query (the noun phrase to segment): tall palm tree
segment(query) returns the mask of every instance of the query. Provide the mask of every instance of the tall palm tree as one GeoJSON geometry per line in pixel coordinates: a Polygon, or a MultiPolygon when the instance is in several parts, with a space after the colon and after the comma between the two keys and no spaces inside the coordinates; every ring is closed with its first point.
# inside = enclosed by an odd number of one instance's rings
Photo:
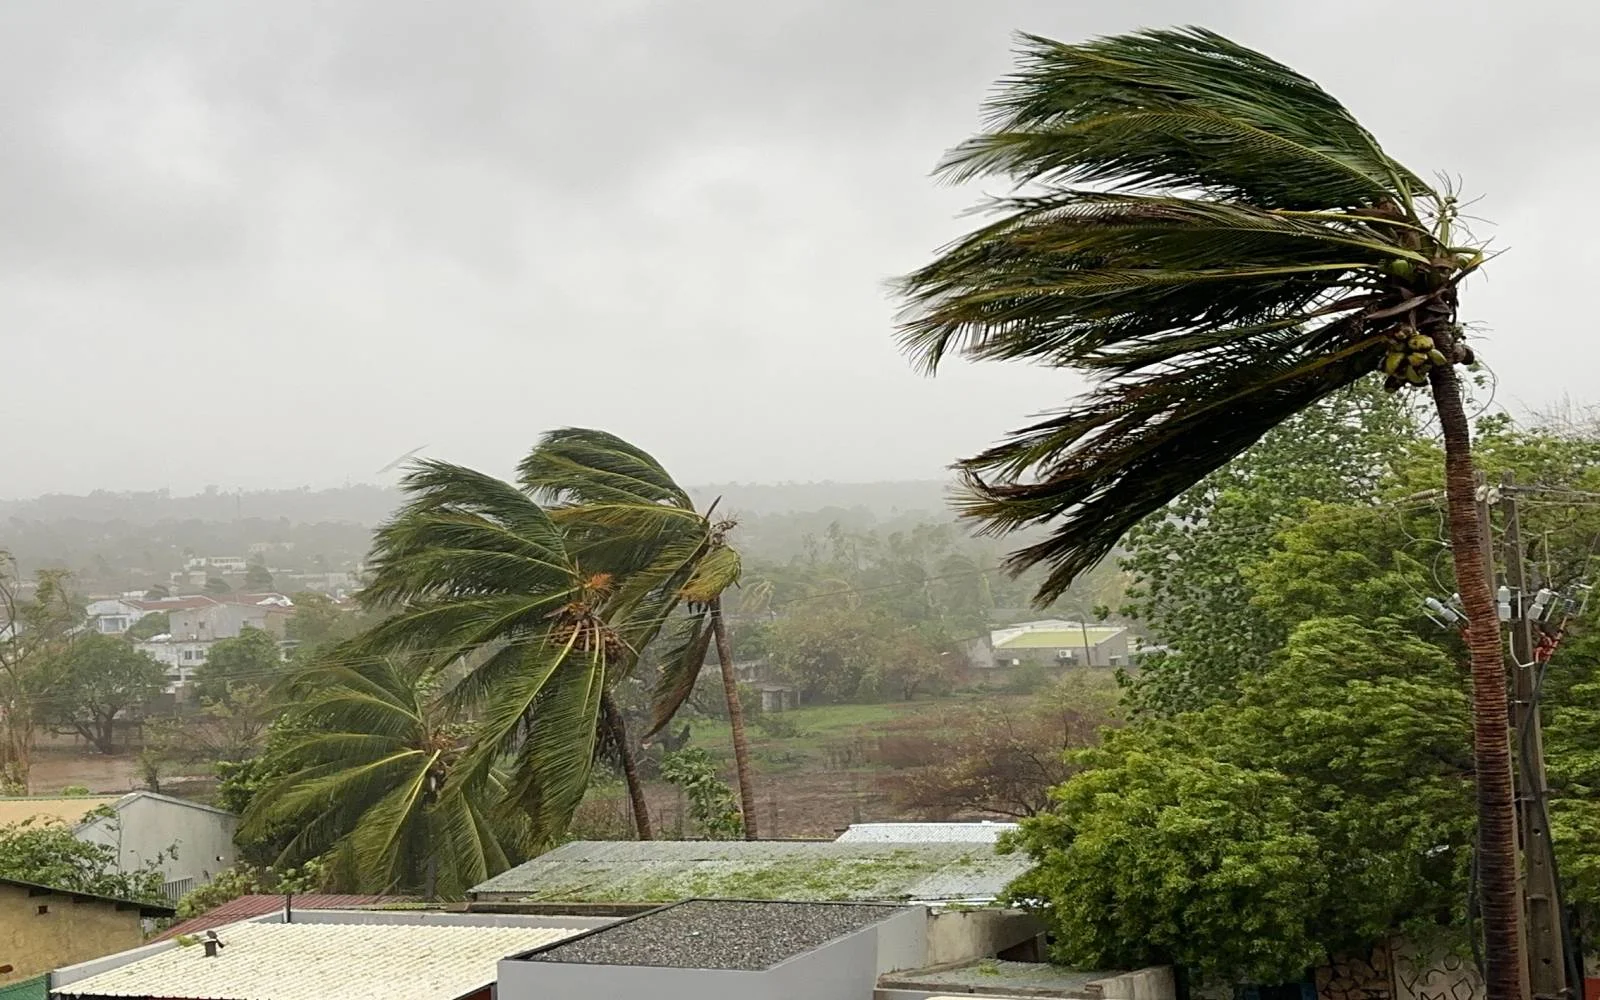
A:
{"type": "Polygon", "coordinates": [[[953,353],[979,359],[1028,359],[1098,375],[1098,386],[1082,401],[1031,425],[961,465],[968,490],[963,509],[994,533],[1050,522],[1052,534],[1010,557],[1013,570],[1043,564],[1050,570],[1037,598],[1048,602],[1105,555],[1131,526],[1237,455],[1283,420],[1370,373],[1387,375],[1387,387],[1430,386],[1445,440],[1448,513],[1457,581],[1467,612],[1472,665],[1482,900],[1491,998],[1507,1000],[1519,994],[1518,906],[1505,672],[1476,509],[1468,424],[1454,365],[1473,362],[1457,317],[1457,287],[1486,257],[1459,225],[1457,200],[1392,159],[1345,108],[1308,78],[1206,29],[1145,31],[1072,45],[1024,35],[1018,65],[989,103],[986,129],[950,152],[938,170],[953,182],[997,174],[1018,186],[989,206],[997,217],[942,250],[933,262],[902,280],[909,303],[901,331],[905,348],[929,371],[953,353]]]}
{"type": "Polygon", "coordinates": [[[729,715],[745,838],[757,839],[756,803],[745,727],[721,596],[739,581],[741,561],[726,539],[734,521],[715,518],[715,503],[703,513],[653,456],[613,434],[582,428],[566,428],[547,433],[518,468],[524,488],[550,505],[552,519],[565,528],[579,557],[616,577],[618,608],[625,609],[630,649],[641,650],[672,618],[680,602],[688,606],[656,691],[651,734],[664,727],[691,694],[710,646],[715,646],[729,715]]]}
{"type": "Polygon", "coordinates": [[[298,865],[313,858],[331,857],[336,875],[365,890],[421,889],[428,895],[459,896],[472,886],[509,867],[521,854],[526,824],[499,822],[483,805],[503,792],[503,777],[490,770],[459,784],[451,780],[465,752],[468,729],[440,704],[438,672],[419,659],[361,658],[314,666],[293,677],[285,686],[291,708],[283,722],[293,734],[272,764],[282,775],[257,794],[242,819],[245,836],[288,827],[296,831],[277,859],[280,865],[298,865]]]}
{"type": "Polygon", "coordinates": [[[442,461],[419,462],[401,483],[408,500],[376,533],[371,558],[372,576],[363,599],[391,614],[348,645],[351,652],[368,655],[396,652],[420,657],[439,671],[463,663],[467,671],[445,694],[449,704],[480,711],[476,740],[454,780],[473,783],[492,770],[502,755],[512,754],[502,806],[527,813],[536,844],[548,844],[565,830],[588,785],[602,726],[611,730],[609,742],[622,757],[640,839],[649,839],[652,831],[623,719],[609,691],[635,661],[627,639],[611,622],[621,610],[610,576],[581,567],[563,531],[525,491],[493,477],[442,461]]]}

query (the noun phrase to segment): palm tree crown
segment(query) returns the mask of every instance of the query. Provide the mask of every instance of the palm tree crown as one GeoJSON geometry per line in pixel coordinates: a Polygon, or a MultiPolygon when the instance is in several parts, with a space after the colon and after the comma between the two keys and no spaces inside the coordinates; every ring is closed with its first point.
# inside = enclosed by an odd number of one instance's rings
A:
{"type": "Polygon", "coordinates": [[[998,218],[951,245],[900,284],[911,301],[901,330],[904,346],[930,371],[952,353],[979,359],[1027,359],[1084,370],[1099,378],[1098,388],[1079,404],[1041,420],[961,465],[968,488],[964,508],[996,533],[1050,521],[1054,533],[1011,557],[1015,570],[1043,562],[1052,569],[1038,597],[1047,603],[1110,550],[1130,527],[1251,445],[1280,421],[1370,372],[1388,369],[1392,389],[1471,359],[1455,322],[1455,285],[1484,259],[1480,248],[1454,244],[1455,202],[1391,158],[1343,106],[1310,80],[1281,64],[1204,29],[1148,31],[1071,46],[1026,35],[1018,68],[988,105],[987,130],[948,153],[938,172],[954,181],[1001,174],[1019,189],[987,206],[998,218]]]}
{"type": "Polygon", "coordinates": [[[296,830],[278,861],[290,866],[321,856],[331,857],[337,874],[358,885],[425,890],[454,897],[510,865],[523,846],[521,824],[492,820],[485,806],[502,792],[500,776],[490,771],[462,784],[450,781],[465,751],[469,727],[455,722],[437,701],[439,686],[437,673],[418,660],[365,658],[348,665],[334,662],[313,666],[290,680],[293,708],[283,722],[292,733],[279,758],[286,772],[255,797],[243,820],[246,832],[290,825],[296,830]]]}

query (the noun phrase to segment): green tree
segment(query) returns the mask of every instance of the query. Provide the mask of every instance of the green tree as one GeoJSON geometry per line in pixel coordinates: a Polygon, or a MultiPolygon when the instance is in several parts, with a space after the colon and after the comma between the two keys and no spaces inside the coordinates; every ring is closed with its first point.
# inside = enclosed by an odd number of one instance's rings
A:
{"type": "Polygon", "coordinates": [[[359,891],[420,890],[427,896],[458,897],[473,885],[510,866],[524,842],[520,824],[492,820],[488,806],[505,792],[497,771],[465,769],[470,732],[438,699],[439,673],[424,660],[377,658],[349,665],[315,666],[296,676],[287,688],[291,737],[273,747],[274,758],[265,765],[273,776],[250,797],[240,827],[246,841],[286,830],[293,831],[273,864],[279,871],[326,858],[331,880],[359,891]]]}
{"type": "Polygon", "coordinates": [[[277,870],[244,863],[236,864],[218,873],[211,881],[188,892],[177,903],[177,917],[181,920],[191,919],[242,896],[260,894],[294,894],[323,891],[328,879],[325,867],[320,861],[313,860],[300,869],[277,870]]]}
{"type": "Polygon", "coordinates": [[[738,583],[743,562],[726,537],[737,524],[730,518],[714,519],[716,502],[703,513],[653,456],[614,435],[590,429],[568,428],[547,433],[518,468],[524,488],[552,506],[551,516],[570,533],[578,560],[617,579],[616,609],[628,625],[628,649],[641,650],[653,640],[682,602],[689,614],[676,631],[673,654],[664,658],[650,735],[666,726],[693,691],[710,647],[715,646],[727,707],[746,839],[758,837],[753,773],[732,651],[722,605],[723,594],[738,583]]]}
{"type": "Polygon", "coordinates": [[[886,653],[886,633],[891,626],[871,609],[844,602],[801,601],[770,626],[766,645],[769,659],[776,676],[797,687],[804,703],[845,702],[859,697],[865,685],[871,690],[886,653]]]}
{"type": "Polygon", "coordinates": [[[208,576],[204,585],[204,589],[205,593],[213,595],[225,595],[231,593],[231,588],[224,579],[218,576],[208,576]]]}
{"type": "Polygon", "coordinates": [[[1309,620],[1296,629],[1265,673],[1242,680],[1240,705],[1220,705],[1111,733],[1102,748],[1076,753],[1072,762],[1082,770],[1059,788],[1051,811],[1024,821],[1017,842],[1038,864],[1008,891],[1017,902],[1041,908],[1053,932],[1056,959],[1093,968],[1176,962],[1206,978],[1266,982],[1293,980],[1331,954],[1366,947],[1398,930],[1422,941],[1438,938],[1451,915],[1459,921],[1466,890],[1465,849],[1474,837],[1468,707],[1448,658],[1394,623],[1337,618],[1309,620]]]}
{"type": "Polygon", "coordinates": [[[144,596],[147,601],[164,600],[170,598],[171,594],[170,590],[167,586],[160,584],[154,584],[146,591],[144,596]]]}
{"type": "Polygon", "coordinates": [[[1015,553],[1013,567],[1049,566],[1039,600],[1054,598],[1109,552],[1128,531],[1289,418],[1373,372],[1388,373],[1387,387],[1430,385],[1443,436],[1448,525],[1472,660],[1481,896],[1490,1000],[1518,997],[1522,970],[1505,667],[1475,502],[1470,433],[1455,366],[1473,361],[1458,319],[1458,285],[1486,256],[1459,224],[1457,200],[1392,159],[1346,109],[1312,81],[1279,63],[1207,30],[1144,31],[1071,46],[1029,35],[1018,67],[991,101],[988,129],[953,150],[940,169],[953,180],[1002,175],[1021,190],[994,203],[999,218],[952,245],[902,283],[911,303],[903,328],[904,345],[930,370],[951,352],[986,359],[1032,359],[1101,376],[1098,388],[1079,404],[1024,429],[962,465],[970,488],[964,509],[996,532],[1051,523],[1050,536],[1015,553]]]}
{"type": "Polygon", "coordinates": [[[743,818],[733,791],[718,777],[715,764],[704,748],[691,747],[665,754],[661,762],[660,773],[663,780],[683,790],[688,802],[690,815],[705,837],[714,840],[739,839],[743,834],[743,818]]]}
{"type": "Polygon", "coordinates": [[[1289,623],[1272,615],[1254,600],[1259,588],[1246,577],[1250,567],[1267,556],[1278,530],[1297,523],[1313,502],[1342,505],[1375,499],[1383,476],[1416,433],[1409,411],[1372,383],[1358,383],[1291,417],[1232,462],[1213,472],[1171,502],[1160,517],[1149,518],[1129,531],[1122,566],[1134,575],[1125,612],[1140,621],[1156,641],[1170,650],[1145,661],[1132,689],[1133,701],[1144,710],[1171,713],[1195,709],[1236,695],[1239,678],[1261,672],[1286,639],[1289,623]]]}
{"type": "MultiPolygon", "coordinates": [[[[564,532],[528,494],[503,481],[446,462],[420,462],[402,481],[406,502],[376,534],[370,560],[372,579],[362,596],[374,610],[389,616],[329,654],[342,663],[384,654],[419,655],[437,671],[465,664],[465,674],[448,692],[453,705],[480,713],[475,745],[458,771],[460,782],[484,782],[501,755],[512,754],[503,805],[527,813],[535,844],[549,844],[563,833],[587,789],[602,725],[609,730],[637,802],[642,802],[632,747],[609,689],[634,665],[638,643],[630,640],[640,605],[607,574],[579,564],[564,532]]],[[[648,809],[635,810],[641,839],[651,836],[648,809]]]]}
{"type": "Polygon", "coordinates": [[[218,640],[212,646],[205,661],[195,672],[197,694],[203,701],[232,706],[237,692],[244,688],[268,688],[282,675],[284,668],[276,639],[265,630],[244,626],[237,637],[218,640]]]}
{"type": "Polygon", "coordinates": [[[106,755],[116,753],[115,732],[116,720],[129,710],[138,707],[161,691],[165,681],[164,668],[148,655],[119,638],[108,635],[90,634],[75,640],[59,659],[48,666],[49,699],[46,705],[46,718],[54,725],[78,734],[106,755]]]}
{"type": "Polygon", "coordinates": [[[41,720],[49,664],[60,659],[84,619],[84,609],[68,590],[69,573],[59,570],[39,570],[35,576],[32,596],[25,596],[17,565],[10,553],[0,548],[0,736],[0,789],[7,794],[28,794],[35,729],[41,720]]]}
{"type": "Polygon", "coordinates": [[[143,616],[128,629],[126,634],[130,639],[139,640],[146,640],[158,635],[165,634],[170,631],[170,615],[166,612],[153,612],[143,616]]]}
{"type": "Polygon", "coordinates": [[[248,565],[244,578],[244,586],[253,592],[263,592],[270,591],[274,585],[274,578],[265,565],[259,562],[253,562],[248,565]]]}
{"type": "Polygon", "coordinates": [[[30,819],[0,827],[0,876],[62,889],[145,902],[165,902],[164,879],[160,866],[167,854],[151,859],[132,871],[122,869],[116,849],[104,844],[79,839],[71,828],[59,820],[39,821],[30,819]]]}
{"type": "Polygon", "coordinates": [[[343,608],[327,595],[310,591],[301,591],[290,595],[295,611],[286,624],[286,638],[296,643],[295,659],[304,662],[329,645],[349,638],[360,632],[364,624],[368,624],[358,611],[343,608]]]}

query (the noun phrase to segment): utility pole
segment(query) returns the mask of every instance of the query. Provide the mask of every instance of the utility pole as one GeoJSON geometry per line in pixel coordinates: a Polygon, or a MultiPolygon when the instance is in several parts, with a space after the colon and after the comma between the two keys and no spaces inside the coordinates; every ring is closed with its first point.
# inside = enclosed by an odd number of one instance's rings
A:
{"type": "Polygon", "coordinates": [[[1576,984],[1569,983],[1564,924],[1547,821],[1547,787],[1540,715],[1536,698],[1542,665],[1537,662],[1536,623],[1528,616],[1534,590],[1529,584],[1513,477],[1507,472],[1501,479],[1499,502],[1504,521],[1503,549],[1504,587],[1509,590],[1511,603],[1512,707],[1516,814],[1522,855],[1523,933],[1532,999],[1574,997],[1576,984]]]}

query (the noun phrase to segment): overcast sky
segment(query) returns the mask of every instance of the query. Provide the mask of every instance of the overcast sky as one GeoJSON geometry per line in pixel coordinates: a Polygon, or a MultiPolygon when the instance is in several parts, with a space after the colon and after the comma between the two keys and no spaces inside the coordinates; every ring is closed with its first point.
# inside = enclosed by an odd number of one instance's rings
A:
{"type": "Polygon", "coordinates": [[[951,367],[932,381],[912,373],[894,346],[886,278],[915,266],[964,226],[956,214],[982,191],[940,189],[927,175],[942,150],[967,135],[1019,29],[1066,39],[1179,22],[1204,23],[1296,66],[1341,98],[1415,171],[1457,174],[1504,255],[1468,292],[1465,312],[1490,334],[1479,353],[1500,375],[1499,399],[1516,412],[1565,394],[1591,402],[1600,347],[1582,293],[1594,272],[1592,179],[1600,173],[1600,136],[1593,127],[1600,66],[1591,56],[1600,10],[1576,3],[1072,2],[1068,0],[714,0],[187,2],[12,0],[0,6],[0,414],[8,434],[0,497],[83,490],[320,485],[365,479],[408,448],[506,473],[541,430],[571,424],[605,427],[651,448],[686,482],[929,478],[1034,412],[1058,406],[1081,386],[1071,374],[1016,366],[951,367]]]}

